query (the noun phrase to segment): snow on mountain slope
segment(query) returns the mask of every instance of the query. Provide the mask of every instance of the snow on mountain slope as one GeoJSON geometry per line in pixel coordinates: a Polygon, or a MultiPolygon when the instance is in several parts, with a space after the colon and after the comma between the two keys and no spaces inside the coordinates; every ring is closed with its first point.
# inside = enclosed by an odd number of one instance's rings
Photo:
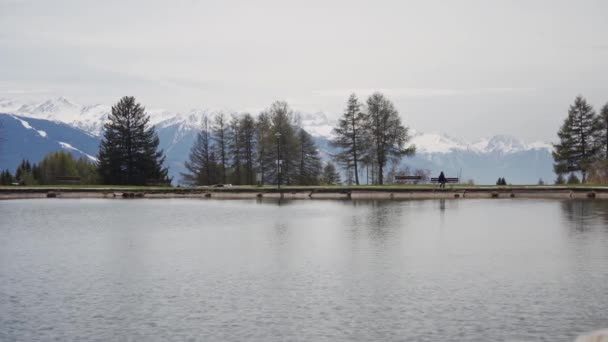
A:
{"type": "Polygon", "coordinates": [[[48,153],[63,150],[68,151],[78,158],[85,157],[91,160],[96,160],[99,144],[99,139],[73,126],[48,120],[31,118],[17,115],[0,113],[0,119],[3,140],[0,146],[0,170],[9,169],[13,172],[22,159],[26,159],[36,163],[40,162],[48,153]]]}
{"type": "MultiPolygon", "coordinates": [[[[83,130],[95,136],[100,136],[108,116],[111,110],[111,106],[97,104],[85,106],[76,103],[64,97],[59,97],[38,103],[30,104],[10,99],[0,99],[0,110],[24,116],[67,123],[83,130]]],[[[418,132],[412,129],[410,132],[412,136],[411,143],[416,145],[418,153],[449,153],[453,151],[469,151],[479,153],[502,153],[506,154],[529,150],[542,149],[552,150],[552,146],[548,143],[540,142],[526,143],[514,137],[502,135],[484,138],[469,142],[436,132],[426,133],[418,132]]],[[[207,115],[213,120],[214,111],[209,109],[194,109],[185,113],[178,113],[165,110],[152,109],[145,112],[150,115],[150,123],[154,125],[159,129],[175,125],[180,127],[176,132],[176,141],[191,130],[197,130],[200,126],[202,116],[207,115]]],[[[331,137],[336,121],[331,119],[323,112],[309,113],[295,112],[296,119],[306,131],[316,137],[331,137]]]]}

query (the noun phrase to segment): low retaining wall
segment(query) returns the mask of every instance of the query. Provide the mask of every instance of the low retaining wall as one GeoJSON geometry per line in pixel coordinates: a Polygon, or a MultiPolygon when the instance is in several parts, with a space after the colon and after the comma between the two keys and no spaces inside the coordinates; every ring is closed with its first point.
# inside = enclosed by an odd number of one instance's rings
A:
{"type": "Polygon", "coordinates": [[[268,198],[273,199],[383,199],[387,200],[484,198],[489,199],[514,198],[565,199],[608,199],[608,187],[513,187],[509,188],[489,187],[439,189],[435,188],[366,188],[362,189],[350,188],[305,188],[283,189],[279,190],[275,188],[248,188],[240,189],[236,187],[219,189],[188,189],[170,188],[159,190],[138,190],[67,188],[63,189],[51,188],[0,188],[0,199],[41,198],[111,198],[124,199],[147,198],[195,198],[238,199],[268,198]]]}

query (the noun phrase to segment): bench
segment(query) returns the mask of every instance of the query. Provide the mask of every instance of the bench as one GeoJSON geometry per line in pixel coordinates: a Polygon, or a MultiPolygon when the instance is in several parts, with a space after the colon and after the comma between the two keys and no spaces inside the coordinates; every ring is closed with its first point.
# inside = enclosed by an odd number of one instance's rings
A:
{"type": "MultiPolygon", "coordinates": [[[[450,178],[446,177],[446,183],[449,184],[455,184],[459,183],[459,178],[450,178]]],[[[431,178],[431,182],[432,184],[436,184],[438,183],[438,179],[436,176],[435,178],[431,178]]]]}
{"type": "Polygon", "coordinates": [[[400,183],[411,182],[415,184],[416,184],[423,179],[422,178],[421,176],[395,176],[394,179],[396,183],[400,183]]]}
{"type": "Polygon", "coordinates": [[[170,184],[168,181],[160,179],[147,179],[146,182],[146,186],[169,186],[170,184]]]}
{"type": "Polygon", "coordinates": [[[59,176],[61,177],[56,177],[56,182],[60,184],[80,184],[81,182],[81,178],[77,176],[59,176]]]}

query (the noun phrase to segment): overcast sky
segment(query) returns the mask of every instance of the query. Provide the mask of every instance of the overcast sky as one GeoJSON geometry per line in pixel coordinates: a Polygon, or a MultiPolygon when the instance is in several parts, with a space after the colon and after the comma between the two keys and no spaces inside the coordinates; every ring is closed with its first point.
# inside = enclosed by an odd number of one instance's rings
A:
{"type": "Polygon", "coordinates": [[[288,1],[100,0],[0,0],[0,97],[35,99],[62,95],[82,103],[112,103],[124,95],[134,95],[149,108],[163,108],[181,111],[196,107],[256,111],[279,99],[288,101],[294,109],[302,111],[323,111],[334,117],[341,113],[349,93],[354,91],[363,98],[375,90],[382,91],[394,101],[406,124],[421,131],[441,131],[457,137],[474,138],[496,134],[510,134],[530,140],[555,140],[555,133],[575,96],[582,93],[597,109],[608,101],[608,1],[604,0],[416,1],[334,1],[324,0],[288,1]]]}

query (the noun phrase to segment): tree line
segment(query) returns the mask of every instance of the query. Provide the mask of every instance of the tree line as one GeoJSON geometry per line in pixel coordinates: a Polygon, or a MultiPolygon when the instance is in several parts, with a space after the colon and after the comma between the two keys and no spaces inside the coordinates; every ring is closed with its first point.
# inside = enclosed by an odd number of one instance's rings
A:
{"type": "MultiPolygon", "coordinates": [[[[312,136],[301,127],[300,120],[285,101],[276,101],[268,108],[255,117],[250,114],[232,114],[218,113],[212,118],[203,115],[195,141],[184,164],[186,171],[181,174],[181,183],[189,186],[223,184],[247,185],[260,184],[309,185],[332,185],[341,183],[340,172],[332,162],[324,163],[312,136]]],[[[24,160],[14,174],[7,170],[0,172],[0,180],[4,185],[16,182],[26,184],[54,184],[64,177],[78,177],[83,184],[134,185],[170,184],[172,180],[168,176],[168,169],[164,166],[165,154],[159,147],[159,138],[143,106],[132,97],[124,96],[112,108],[105,125],[96,163],[85,159],[76,159],[66,152],[56,152],[47,156],[37,165],[24,160]]],[[[416,148],[407,145],[409,139],[408,128],[404,127],[393,103],[381,93],[374,93],[362,104],[354,93],[348,99],[345,110],[334,129],[334,139],[330,142],[339,152],[335,155],[329,156],[343,168],[347,176],[345,182],[349,184],[360,184],[361,166],[371,169],[373,183],[383,185],[385,174],[392,175],[402,157],[414,154],[416,148]]]]}
{"type": "Polygon", "coordinates": [[[70,153],[65,151],[57,151],[46,155],[40,163],[36,164],[24,159],[17,167],[14,174],[7,170],[0,172],[0,185],[10,185],[16,183],[24,185],[48,185],[62,183],[61,179],[65,177],[77,177],[79,184],[97,184],[99,181],[97,170],[97,165],[84,157],[77,159],[70,153]]]}
{"type": "MultiPolygon", "coordinates": [[[[340,174],[331,161],[323,167],[318,149],[311,135],[300,126],[299,119],[286,102],[277,101],[255,118],[249,114],[233,114],[229,117],[223,113],[219,113],[212,119],[204,116],[195,142],[185,163],[186,172],[182,173],[182,182],[188,185],[210,185],[219,183],[244,184],[274,184],[297,185],[340,184],[340,174]]],[[[363,105],[354,93],[349,97],[345,110],[333,131],[335,137],[330,143],[340,151],[333,157],[346,172],[346,183],[359,185],[360,165],[371,166],[376,175],[377,184],[383,184],[388,163],[398,163],[402,157],[414,154],[415,146],[406,146],[409,140],[408,129],[402,125],[399,115],[392,102],[380,93],[373,93],[363,105]]]]}
{"type": "Polygon", "coordinates": [[[607,172],[608,168],[608,103],[604,105],[598,114],[588,102],[580,94],[569,108],[568,114],[558,132],[559,143],[555,144],[553,154],[554,162],[554,170],[557,175],[556,184],[562,184],[566,182],[564,174],[570,174],[567,182],[574,184],[580,181],[574,172],[580,172],[583,184],[588,181],[600,183],[608,182],[607,172]]]}
{"type": "Polygon", "coordinates": [[[301,185],[340,184],[339,176],[331,162],[324,167],[317,147],[311,135],[300,126],[299,119],[286,102],[277,101],[255,118],[250,114],[233,114],[229,116],[221,112],[216,114],[213,119],[203,116],[200,128],[185,165],[186,172],[181,174],[183,184],[192,186],[201,185],[225,184],[229,183],[237,185],[269,184],[301,185]]]}

